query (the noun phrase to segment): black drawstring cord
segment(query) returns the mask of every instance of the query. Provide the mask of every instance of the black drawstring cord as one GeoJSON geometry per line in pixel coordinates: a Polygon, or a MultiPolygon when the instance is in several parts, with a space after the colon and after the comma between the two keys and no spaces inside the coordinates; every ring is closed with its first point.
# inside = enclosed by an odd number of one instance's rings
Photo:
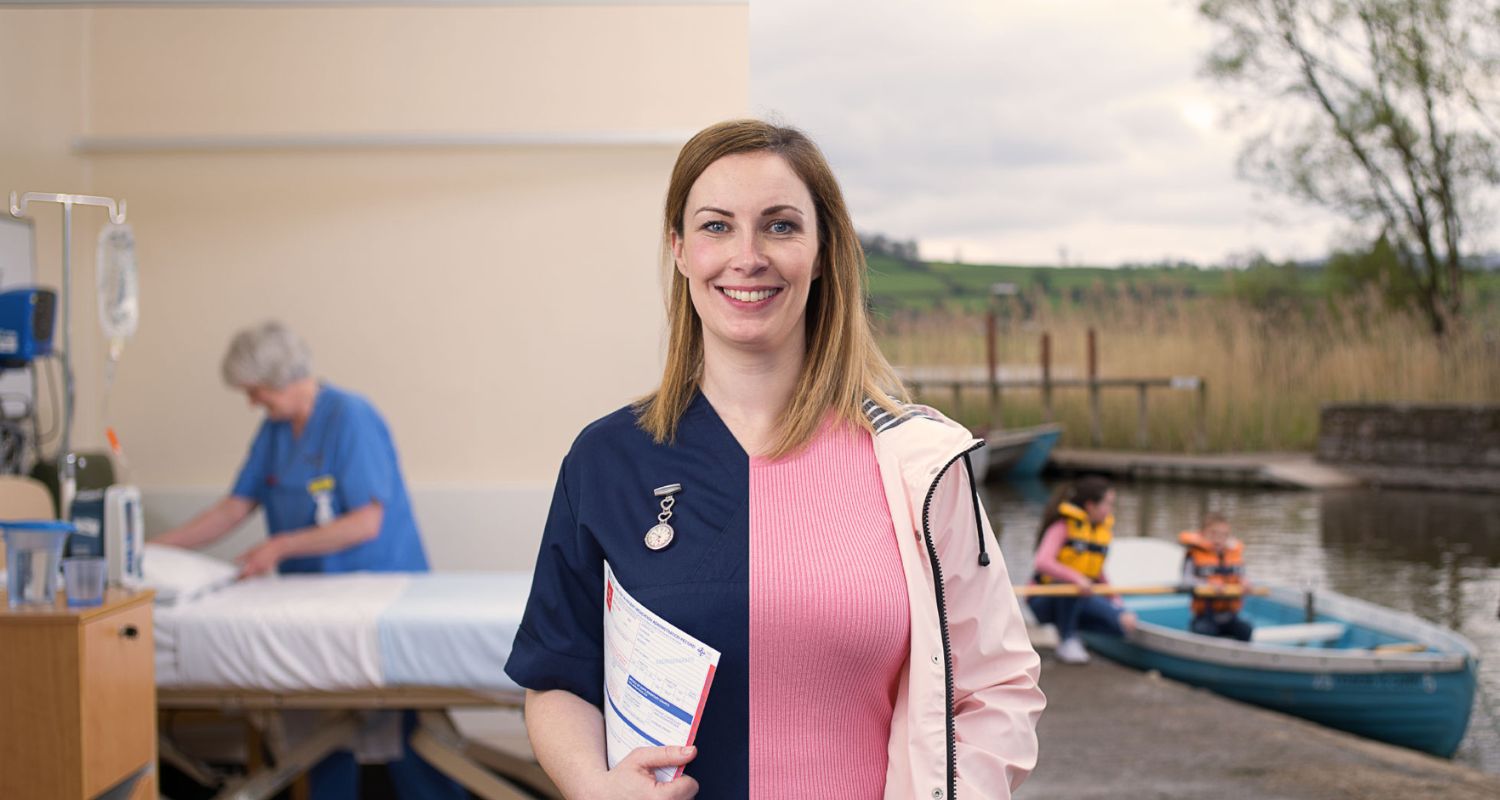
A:
{"type": "Polygon", "coordinates": [[[988,566],[991,562],[987,549],[982,520],[981,511],[974,474],[968,452],[963,455],[966,472],[970,481],[971,495],[975,516],[979,548],[978,562],[980,566],[988,566]]]}

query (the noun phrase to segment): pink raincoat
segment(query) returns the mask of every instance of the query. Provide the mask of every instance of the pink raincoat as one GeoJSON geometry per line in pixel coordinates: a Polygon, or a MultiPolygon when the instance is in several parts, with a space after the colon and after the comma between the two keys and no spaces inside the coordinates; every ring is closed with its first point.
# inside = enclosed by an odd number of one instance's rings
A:
{"type": "Polygon", "coordinates": [[[1038,750],[1035,728],[1046,701],[1038,686],[1039,658],[1029,642],[1021,612],[989,524],[980,508],[967,455],[982,444],[968,430],[930,409],[912,405],[896,419],[869,402],[865,408],[875,426],[874,447],[898,540],[911,606],[910,653],[896,699],[889,742],[885,800],[972,800],[1009,797],[1035,766],[1038,750]],[[997,551],[992,560],[986,552],[991,545],[997,551]]]}

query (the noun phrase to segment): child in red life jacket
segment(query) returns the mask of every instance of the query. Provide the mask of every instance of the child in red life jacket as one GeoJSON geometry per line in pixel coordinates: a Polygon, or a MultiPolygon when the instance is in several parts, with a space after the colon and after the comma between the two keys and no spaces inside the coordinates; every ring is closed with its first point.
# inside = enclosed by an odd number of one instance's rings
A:
{"type": "MultiPolygon", "coordinates": [[[[1217,588],[1234,587],[1243,591],[1248,585],[1244,577],[1243,544],[1231,536],[1229,523],[1221,514],[1209,512],[1204,518],[1200,530],[1180,533],[1179,541],[1186,549],[1183,567],[1183,582],[1189,586],[1217,588]]],[[[1253,626],[1238,616],[1243,604],[1243,594],[1219,597],[1198,592],[1193,598],[1191,630],[1202,635],[1234,638],[1240,641],[1250,641],[1253,626]]]]}

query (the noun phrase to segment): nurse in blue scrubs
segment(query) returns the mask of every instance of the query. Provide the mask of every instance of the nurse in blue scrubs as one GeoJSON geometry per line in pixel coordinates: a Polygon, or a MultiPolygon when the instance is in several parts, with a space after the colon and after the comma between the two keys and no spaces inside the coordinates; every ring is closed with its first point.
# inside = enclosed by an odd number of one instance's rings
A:
{"type": "MultiPolygon", "coordinates": [[[[237,557],[243,578],[268,573],[427,572],[428,566],[392,438],[383,418],[364,397],[318,381],[313,375],[309,349],[297,335],[274,320],[238,333],[221,365],[225,382],[245,393],[251,404],[264,410],[264,418],[230,494],[182,526],[155,537],[152,542],[188,548],[207,546],[232,532],[259,507],[264,507],[269,538],[237,557]]],[[[402,758],[388,766],[402,798],[465,798],[468,794],[406,749],[402,758]]],[[[319,800],[357,797],[359,769],[352,753],[334,753],[312,771],[312,795],[319,800]]],[[[408,736],[415,716],[408,711],[402,724],[408,736]]]]}

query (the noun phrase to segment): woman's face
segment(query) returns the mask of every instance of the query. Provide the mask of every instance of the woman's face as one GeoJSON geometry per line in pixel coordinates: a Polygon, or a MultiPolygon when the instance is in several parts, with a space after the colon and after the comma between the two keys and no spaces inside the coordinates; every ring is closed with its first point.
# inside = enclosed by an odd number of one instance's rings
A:
{"type": "Polygon", "coordinates": [[[683,221],[683,234],[670,236],[675,266],[688,282],[692,302],[702,322],[706,354],[727,347],[744,352],[773,353],[802,349],[807,305],[812,281],[819,276],[816,209],[808,188],[782,157],[768,151],[727,156],[709,165],[689,190],[683,221]]]}
{"type": "Polygon", "coordinates": [[[263,385],[242,387],[251,406],[263,409],[269,419],[276,421],[288,421],[294,418],[298,403],[297,398],[290,386],[280,388],[263,385]]]}
{"type": "Polygon", "coordinates": [[[1110,488],[1098,502],[1085,503],[1085,510],[1091,522],[1096,524],[1101,523],[1113,514],[1116,497],[1115,491],[1110,488]]]}

